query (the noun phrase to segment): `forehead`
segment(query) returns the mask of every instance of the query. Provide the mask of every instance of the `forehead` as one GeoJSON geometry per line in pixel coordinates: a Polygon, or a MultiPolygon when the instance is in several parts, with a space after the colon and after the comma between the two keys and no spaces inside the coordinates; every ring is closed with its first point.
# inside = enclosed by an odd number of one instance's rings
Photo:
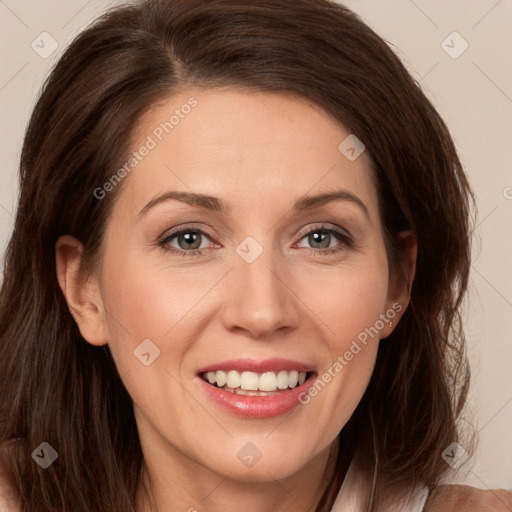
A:
{"type": "Polygon", "coordinates": [[[175,95],[152,106],[141,119],[134,132],[131,150],[137,153],[122,194],[132,206],[141,208],[155,196],[169,190],[177,190],[208,194],[229,200],[230,205],[253,209],[256,203],[260,207],[292,202],[304,195],[328,192],[342,187],[361,197],[367,205],[371,215],[375,217],[377,201],[370,161],[365,152],[353,161],[346,156],[346,141],[353,146],[353,135],[314,104],[302,99],[277,93],[259,93],[236,90],[210,90],[193,89],[175,95]]]}

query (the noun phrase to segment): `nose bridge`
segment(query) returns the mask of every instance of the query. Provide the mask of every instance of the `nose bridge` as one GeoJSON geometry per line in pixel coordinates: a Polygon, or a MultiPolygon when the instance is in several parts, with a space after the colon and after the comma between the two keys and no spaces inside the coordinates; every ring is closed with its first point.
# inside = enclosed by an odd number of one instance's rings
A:
{"type": "Polygon", "coordinates": [[[237,247],[231,279],[230,293],[224,319],[228,328],[239,328],[249,331],[255,337],[260,337],[271,334],[275,330],[284,326],[291,326],[296,318],[292,313],[292,296],[284,279],[287,272],[283,272],[278,253],[273,249],[270,236],[265,237],[265,246],[249,235],[237,247]]]}

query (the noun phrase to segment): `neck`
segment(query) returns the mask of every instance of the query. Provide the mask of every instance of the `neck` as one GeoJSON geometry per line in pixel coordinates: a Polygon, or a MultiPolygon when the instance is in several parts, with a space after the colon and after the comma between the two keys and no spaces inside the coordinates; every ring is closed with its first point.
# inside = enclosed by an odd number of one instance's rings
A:
{"type": "Polygon", "coordinates": [[[282,512],[314,512],[335,472],[339,442],[338,436],[333,443],[294,474],[284,479],[278,480],[272,479],[270,473],[268,482],[242,482],[200,466],[194,462],[179,461],[163,470],[155,464],[155,458],[146,456],[136,500],[136,512],[161,512],[169,510],[188,512],[239,512],[242,504],[244,512],[265,512],[269,510],[278,510],[282,512]]]}

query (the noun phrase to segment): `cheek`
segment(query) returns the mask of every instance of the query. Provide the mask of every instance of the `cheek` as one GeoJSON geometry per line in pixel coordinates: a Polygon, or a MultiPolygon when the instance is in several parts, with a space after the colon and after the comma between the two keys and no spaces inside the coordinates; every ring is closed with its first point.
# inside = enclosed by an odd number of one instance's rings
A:
{"type": "Polygon", "coordinates": [[[323,268],[314,273],[308,272],[301,280],[301,293],[308,307],[321,320],[325,327],[326,339],[334,352],[344,351],[351,340],[357,338],[360,333],[373,326],[384,312],[388,290],[387,260],[380,258],[375,258],[371,260],[360,261],[345,265],[339,264],[336,269],[330,268],[323,268]]]}
{"type": "Polygon", "coordinates": [[[112,251],[112,255],[103,268],[103,294],[109,338],[109,345],[121,375],[133,370],[138,374],[141,366],[134,353],[142,343],[149,339],[155,345],[154,352],[160,351],[158,366],[170,367],[178,363],[183,355],[193,344],[196,321],[208,304],[209,293],[226,272],[225,268],[211,267],[207,270],[187,268],[185,264],[170,266],[160,261],[155,264],[147,255],[123,251],[124,257],[120,259],[114,256],[122,251],[112,251]]]}
{"type": "MultiPolygon", "coordinates": [[[[107,320],[109,326],[115,333],[119,334],[119,327],[124,327],[121,332],[121,338],[125,338],[128,332],[131,339],[153,336],[157,339],[162,339],[186,314],[200,298],[206,285],[199,280],[190,278],[190,271],[184,268],[178,269],[162,268],[162,265],[151,265],[151,258],[135,254],[120,261],[111,260],[110,266],[104,268],[105,284],[105,302],[112,314],[107,320]]],[[[119,337],[112,335],[114,342],[119,337]]]]}
{"type": "Polygon", "coordinates": [[[382,318],[386,313],[386,304],[388,284],[387,263],[385,258],[377,258],[359,262],[353,265],[339,266],[336,272],[324,270],[303,280],[301,286],[310,291],[306,304],[318,319],[316,326],[321,327],[327,356],[324,360],[316,384],[303,399],[303,404],[309,404],[315,411],[314,415],[320,423],[328,425],[327,430],[333,437],[343,427],[350,417],[364,394],[372,374],[379,345],[380,331],[384,325],[382,318]]]}
{"type": "Polygon", "coordinates": [[[200,286],[188,283],[185,273],[167,271],[150,267],[142,260],[125,258],[124,261],[112,261],[108,268],[104,267],[104,293],[105,307],[108,312],[106,318],[109,334],[109,346],[120,376],[134,403],[149,413],[149,417],[160,417],[163,410],[170,411],[170,415],[177,413],[176,404],[170,397],[179,395],[179,382],[168,373],[169,370],[174,377],[178,377],[172,367],[181,361],[190,344],[187,337],[183,335],[183,327],[186,323],[188,312],[201,295],[200,286]]]}

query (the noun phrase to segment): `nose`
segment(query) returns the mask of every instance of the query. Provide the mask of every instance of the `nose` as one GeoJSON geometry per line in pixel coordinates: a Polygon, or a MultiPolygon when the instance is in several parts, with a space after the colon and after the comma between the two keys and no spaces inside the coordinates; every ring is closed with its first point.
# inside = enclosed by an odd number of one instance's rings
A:
{"type": "Polygon", "coordinates": [[[284,262],[278,262],[276,254],[269,250],[265,250],[256,260],[249,263],[236,254],[234,266],[229,274],[226,299],[224,305],[222,317],[225,328],[231,331],[242,331],[254,338],[262,339],[272,337],[275,331],[282,331],[291,330],[297,326],[299,318],[299,308],[298,299],[293,290],[292,274],[284,268],[284,262]]]}

